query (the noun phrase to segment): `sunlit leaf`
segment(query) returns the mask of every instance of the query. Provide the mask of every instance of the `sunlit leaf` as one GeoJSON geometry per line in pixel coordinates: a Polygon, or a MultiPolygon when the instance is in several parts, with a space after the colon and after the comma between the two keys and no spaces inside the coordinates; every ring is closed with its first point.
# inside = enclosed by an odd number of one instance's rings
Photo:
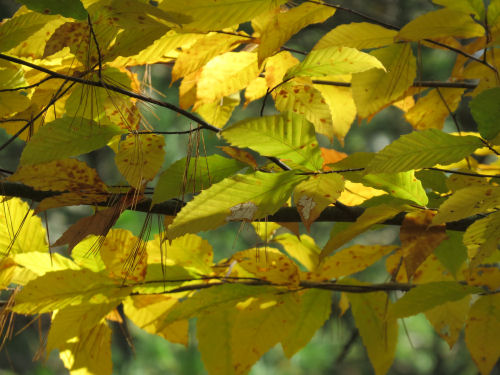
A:
{"type": "Polygon", "coordinates": [[[12,18],[7,20],[0,25],[0,52],[7,51],[21,43],[28,37],[36,32],[48,22],[59,16],[50,16],[35,12],[29,12],[15,16],[12,18]]]}
{"type": "Polygon", "coordinates": [[[500,242],[500,214],[498,211],[476,221],[468,227],[464,234],[463,241],[466,246],[467,245],[469,258],[472,258],[472,265],[476,265],[489,256],[495,251],[497,251],[499,240],[500,242]]]}
{"type": "Polygon", "coordinates": [[[320,168],[320,151],[318,147],[318,142],[315,136],[314,129],[306,120],[299,116],[289,113],[284,114],[250,119],[239,122],[226,129],[222,132],[222,136],[233,145],[240,147],[247,147],[259,152],[265,156],[275,156],[285,161],[290,160],[298,164],[303,165],[312,170],[316,170],[320,168]]]}
{"type": "Polygon", "coordinates": [[[335,46],[311,51],[303,61],[298,65],[289,69],[283,79],[289,79],[293,77],[297,77],[312,76],[316,77],[330,75],[338,75],[363,72],[375,68],[385,72],[384,66],[377,57],[361,52],[353,48],[345,47],[337,47],[335,46]]]}
{"type": "Polygon", "coordinates": [[[435,129],[429,129],[424,131],[404,135],[377,153],[367,168],[367,173],[391,173],[423,168],[432,167],[438,163],[442,165],[450,164],[461,160],[469,155],[476,149],[483,145],[479,138],[471,136],[454,136],[435,129]]]}
{"type": "Polygon", "coordinates": [[[304,234],[298,237],[289,233],[284,233],[273,238],[273,242],[275,242],[282,245],[287,253],[291,256],[296,259],[310,271],[314,270],[319,265],[319,255],[321,250],[315,243],[313,238],[304,234]]]}
{"type": "Polygon", "coordinates": [[[323,36],[314,47],[315,50],[334,46],[344,46],[359,49],[376,48],[385,46],[393,43],[394,38],[397,34],[397,31],[388,29],[382,26],[365,22],[360,22],[341,25],[338,26],[323,36]]]}

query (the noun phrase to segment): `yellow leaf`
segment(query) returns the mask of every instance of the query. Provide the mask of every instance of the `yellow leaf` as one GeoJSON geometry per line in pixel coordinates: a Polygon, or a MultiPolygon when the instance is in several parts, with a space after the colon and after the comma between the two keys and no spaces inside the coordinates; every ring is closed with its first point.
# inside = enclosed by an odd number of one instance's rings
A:
{"type": "Polygon", "coordinates": [[[345,183],[345,188],[338,200],[342,203],[349,206],[356,206],[373,197],[374,197],[386,194],[384,191],[370,187],[368,187],[360,183],[357,183],[346,180],[345,183]]]}
{"type": "Polygon", "coordinates": [[[90,205],[95,206],[99,204],[108,200],[109,195],[105,192],[90,192],[84,191],[78,192],[64,193],[56,196],[43,199],[38,205],[35,211],[36,214],[49,209],[63,207],[67,206],[86,205],[90,205]]]}
{"type": "Polygon", "coordinates": [[[267,83],[266,79],[262,77],[257,77],[249,83],[245,90],[245,100],[244,107],[246,107],[249,103],[258,99],[265,96],[268,90],[267,83]]]}
{"type": "Polygon", "coordinates": [[[132,134],[120,143],[118,152],[115,156],[115,161],[119,171],[126,179],[132,187],[140,190],[145,183],[151,180],[155,177],[163,163],[165,141],[163,136],[154,134],[132,134]]]}
{"type": "Polygon", "coordinates": [[[331,312],[332,298],[332,292],[324,290],[314,289],[310,289],[301,294],[300,311],[299,315],[295,321],[290,333],[281,343],[286,356],[290,358],[310,341],[315,333],[324,323],[329,317],[331,312]]]}
{"type": "Polygon", "coordinates": [[[279,342],[287,338],[292,332],[294,325],[300,314],[300,301],[295,293],[286,293],[279,295],[264,295],[257,298],[253,298],[237,306],[238,311],[234,317],[231,340],[233,366],[235,370],[236,374],[245,374],[250,368],[262,355],[279,342]]]}
{"type": "Polygon", "coordinates": [[[481,267],[480,266],[465,270],[463,273],[469,285],[479,286],[488,288],[491,292],[500,289],[500,269],[496,267],[491,267],[487,266],[481,267]]]}
{"type": "Polygon", "coordinates": [[[407,24],[401,29],[396,38],[402,40],[415,41],[425,39],[430,39],[451,36],[461,38],[471,38],[483,36],[485,32],[484,28],[478,23],[473,20],[468,14],[447,8],[435,11],[426,13],[407,24]]]}
{"type": "Polygon", "coordinates": [[[139,238],[135,237],[131,232],[121,229],[114,229],[109,231],[104,240],[100,245],[100,252],[101,258],[105,265],[108,272],[109,277],[120,280],[138,282],[143,280],[146,274],[147,254],[145,251],[141,251],[139,238]]]}
{"type": "Polygon", "coordinates": [[[59,347],[60,353],[59,355],[65,367],[73,373],[83,374],[96,375],[111,375],[112,371],[111,350],[111,330],[104,321],[79,337],[75,337],[67,341],[64,346],[59,347]]]}
{"type": "Polygon", "coordinates": [[[413,83],[416,76],[416,62],[409,44],[396,44],[373,51],[371,54],[377,58],[386,68],[386,72],[379,69],[373,69],[361,73],[353,74],[352,81],[352,92],[359,116],[365,118],[370,116],[394,101],[400,98],[413,83]]]}
{"type": "Polygon", "coordinates": [[[247,151],[244,150],[236,147],[226,146],[220,146],[219,148],[234,159],[244,163],[250,166],[255,170],[258,169],[258,165],[255,159],[252,154],[247,151]]]}
{"type": "Polygon", "coordinates": [[[74,159],[66,159],[62,160],[57,160],[41,164],[19,166],[18,171],[8,178],[11,181],[24,183],[38,190],[66,191],[86,193],[107,192],[106,186],[99,177],[96,170],[89,168],[85,162],[74,159]]]}
{"type": "Polygon", "coordinates": [[[183,50],[176,59],[175,64],[172,70],[172,82],[173,82],[196,71],[202,67],[212,59],[217,56],[235,49],[240,43],[251,40],[244,35],[235,35],[219,33],[210,33],[197,40],[190,47],[183,50]]]}
{"type": "Polygon", "coordinates": [[[0,117],[6,117],[25,110],[30,106],[31,102],[27,96],[23,95],[19,92],[0,92],[0,117]]]}
{"type": "Polygon", "coordinates": [[[270,248],[260,249],[251,249],[236,253],[231,259],[237,261],[240,267],[253,274],[260,279],[266,280],[274,284],[285,285],[291,288],[296,288],[299,284],[299,278],[298,269],[294,262],[284,254],[276,249],[270,248]]]}
{"type": "Polygon", "coordinates": [[[405,118],[412,126],[416,130],[421,130],[431,128],[442,129],[445,119],[450,115],[450,111],[453,112],[457,109],[465,89],[448,88],[432,89],[425,97],[420,98],[414,106],[405,113],[405,118]]]}
{"type": "Polygon", "coordinates": [[[335,46],[344,46],[359,49],[377,48],[387,45],[392,44],[395,36],[397,35],[397,31],[388,29],[382,26],[371,23],[362,22],[340,25],[338,26],[323,36],[314,47],[313,49],[320,49],[335,46]]]}
{"type": "Polygon", "coordinates": [[[196,107],[195,111],[206,121],[212,125],[221,128],[228,122],[232,114],[234,109],[240,104],[240,98],[238,94],[232,94],[232,95],[224,97],[217,101],[210,103],[203,103],[196,107]]]}
{"type": "Polygon", "coordinates": [[[484,295],[478,299],[470,309],[465,331],[465,341],[473,359],[480,371],[482,375],[486,375],[491,372],[500,355],[500,347],[497,340],[500,336],[500,321],[498,318],[500,315],[500,294],[484,295]]]}
{"type": "Polygon", "coordinates": [[[466,297],[458,301],[447,302],[432,309],[425,312],[426,317],[430,322],[439,336],[445,340],[451,350],[459,338],[467,317],[470,304],[470,297],[466,297]]]}
{"type": "Polygon", "coordinates": [[[258,222],[252,222],[251,224],[254,229],[256,233],[260,238],[260,239],[266,243],[272,240],[276,233],[278,229],[282,228],[281,227],[278,223],[263,221],[265,222],[256,221],[258,222]]]}
{"type": "MultiPolygon", "coordinates": [[[[332,126],[332,133],[343,145],[344,138],[351,126],[356,116],[356,107],[352,96],[352,92],[351,88],[343,87],[339,87],[328,85],[315,84],[314,87],[318,90],[328,106],[330,110],[332,126]]],[[[339,76],[336,81],[343,81],[339,76]]],[[[323,134],[328,135],[327,133],[321,132],[323,134]]]]}
{"type": "Polygon", "coordinates": [[[225,96],[235,93],[244,88],[254,79],[258,76],[259,72],[256,53],[241,51],[243,52],[230,52],[217,56],[211,60],[203,67],[197,86],[197,99],[202,103],[213,103],[225,96]]]}
{"type": "Polygon", "coordinates": [[[178,343],[187,346],[188,342],[188,320],[183,320],[177,321],[167,325],[163,324],[162,318],[177,304],[179,299],[185,296],[185,293],[175,293],[167,295],[139,295],[128,297],[123,303],[125,314],[133,323],[147,332],[158,335],[173,343],[178,343]]]}
{"type": "Polygon", "coordinates": [[[335,250],[349,241],[375,224],[382,222],[393,217],[403,210],[386,205],[380,205],[368,208],[367,208],[361,216],[345,230],[331,237],[323,249],[320,256],[323,259],[329,255],[335,250]]]}
{"type": "Polygon", "coordinates": [[[309,232],[311,225],[319,216],[324,209],[329,205],[335,202],[342,192],[344,188],[344,178],[338,174],[320,174],[311,176],[310,175],[309,179],[300,183],[295,187],[294,194],[294,203],[301,217],[301,219],[309,232]]]}
{"type": "Polygon", "coordinates": [[[476,221],[471,225],[469,226],[464,234],[463,241],[466,246],[467,246],[469,255],[471,268],[479,264],[497,250],[500,239],[500,213],[497,211],[476,221]]]}
{"type": "Polygon", "coordinates": [[[286,232],[273,238],[273,242],[276,242],[282,245],[287,253],[292,257],[296,259],[309,271],[313,271],[318,266],[320,249],[315,243],[313,238],[304,234],[299,237],[286,232]]]}
{"type": "Polygon", "coordinates": [[[324,260],[307,278],[322,281],[326,281],[332,279],[336,279],[342,276],[347,276],[363,270],[373,264],[386,255],[397,249],[397,246],[393,246],[373,245],[369,246],[361,245],[354,245],[347,248],[340,250],[324,260]]]}
{"type": "MultiPolygon", "coordinates": [[[[376,292],[372,293],[362,293],[358,294],[350,293],[347,296],[351,305],[351,310],[357,327],[366,349],[371,363],[377,375],[383,375],[387,373],[393,362],[397,342],[398,328],[396,319],[387,317],[387,310],[390,305],[387,295],[382,292],[376,292]]],[[[361,284],[357,281],[356,284],[361,284]]]]}
{"type": "Polygon", "coordinates": [[[157,234],[153,240],[147,242],[148,264],[159,263],[166,265],[176,265],[184,267],[190,267],[195,269],[201,274],[207,275],[212,272],[213,258],[213,252],[212,247],[208,242],[197,235],[193,234],[187,234],[170,241],[161,242],[162,237],[157,234]]]}
{"type": "Polygon", "coordinates": [[[27,203],[18,198],[11,198],[11,199],[0,201],[0,255],[5,256],[11,253],[38,252],[48,252],[48,247],[45,229],[42,225],[41,219],[35,215],[27,203]]]}
{"type": "Polygon", "coordinates": [[[484,17],[484,11],[485,11],[483,2],[480,0],[433,0],[434,3],[447,7],[447,8],[456,10],[464,13],[469,15],[474,14],[476,19],[482,20],[484,17]]]}
{"type": "Polygon", "coordinates": [[[286,51],[282,51],[270,57],[266,60],[265,69],[265,77],[268,87],[272,89],[283,81],[283,78],[289,68],[299,63],[299,60],[293,56],[290,52],[286,51]]]}
{"type": "Polygon", "coordinates": [[[410,278],[414,274],[417,269],[442,241],[447,238],[445,225],[430,225],[435,214],[433,211],[427,210],[408,213],[407,212],[400,229],[401,251],[403,256],[407,274],[410,278]]]}
{"type": "Polygon", "coordinates": [[[268,17],[260,32],[260,44],[258,52],[258,58],[259,66],[268,57],[278,50],[284,44],[295,34],[305,27],[312,24],[323,22],[335,13],[335,9],[319,6],[316,4],[304,3],[285,12],[280,12],[280,8],[268,17]]]}

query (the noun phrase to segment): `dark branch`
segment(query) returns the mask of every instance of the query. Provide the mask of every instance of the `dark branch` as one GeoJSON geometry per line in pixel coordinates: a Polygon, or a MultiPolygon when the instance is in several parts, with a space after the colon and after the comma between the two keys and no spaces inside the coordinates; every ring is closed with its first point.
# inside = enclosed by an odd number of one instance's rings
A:
{"type": "MultiPolygon", "coordinates": [[[[416,81],[413,83],[413,87],[438,88],[455,88],[470,89],[474,89],[477,87],[477,83],[463,82],[448,82],[426,81],[416,81]]],[[[321,80],[312,80],[312,84],[327,85],[343,87],[351,87],[351,83],[345,82],[341,82],[321,80]]]]}
{"type": "MultiPolygon", "coordinates": [[[[26,185],[8,182],[0,182],[0,194],[7,196],[12,196],[37,201],[60,194],[60,192],[44,191],[38,191],[26,185]]],[[[353,207],[341,205],[342,207],[332,206],[327,207],[320,215],[316,222],[355,222],[364,211],[362,207],[353,207]]],[[[129,209],[134,211],[168,215],[176,215],[186,203],[175,199],[151,206],[151,199],[145,199],[129,209]]],[[[262,219],[271,222],[302,222],[299,213],[295,207],[283,207],[274,214],[262,219]]],[[[480,216],[476,216],[445,224],[448,230],[464,231],[480,216]]],[[[406,213],[401,213],[393,218],[382,223],[386,225],[401,225],[406,213]]]]}

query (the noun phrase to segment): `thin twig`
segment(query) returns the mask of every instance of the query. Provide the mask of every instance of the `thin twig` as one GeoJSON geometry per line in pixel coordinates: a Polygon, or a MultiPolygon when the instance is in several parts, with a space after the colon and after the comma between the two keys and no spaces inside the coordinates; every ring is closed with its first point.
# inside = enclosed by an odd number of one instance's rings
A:
{"type": "MultiPolygon", "coordinates": [[[[474,89],[477,87],[477,83],[461,82],[449,82],[427,81],[415,81],[412,86],[414,87],[437,88],[451,88],[470,89],[474,89]]],[[[322,80],[312,80],[312,84],[326,85],[342,87],[351,87],[351,83],[347,82],[342,82],[322,80]]]]}
{"type": "MultiPolygon", "coordinates": [[[[96,48],[98,56],[98,75],[99,81],[103,82],[102,81],[102,57],[98,41],[97,40],[96,34],[95,34],[90,16],[90,14],[88,14],[88,23],[91,35],[96,45],[96,48]]],[[[89,44],[89,53],[91,53],[90,42],[89,44]]]]}

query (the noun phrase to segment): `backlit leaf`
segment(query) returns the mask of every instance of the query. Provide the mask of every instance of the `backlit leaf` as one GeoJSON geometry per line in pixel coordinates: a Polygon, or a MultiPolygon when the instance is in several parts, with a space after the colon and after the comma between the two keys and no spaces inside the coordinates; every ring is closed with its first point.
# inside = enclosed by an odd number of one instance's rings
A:
{"type": "Polygon", "coordinates": [[[463,242],[463,233],[458,232],[454,231],[446,231],[447,239],[443,240],[434,250],[434,254],[439,260],[448,270],[452,275],[456,275],[463,263],[467,258],[467,249],[463,242]]]}
{"type": "Polygon", "coordinates": [[[482,20],[484,16],[485,11],[484,7],[484,3],[480,0],[433,0],[434,3],[440,5],[444,6],[447,8],[456,10],[462,12],[466,14],[474,14],[477,19],[482,20]]]}
{"type": "Polygon", "coordinates": [[[342,46],[360,49],[376,48],[385,46],[393,43],[394,38],[397,34],[397,31],[388,29],[382,26],[365,22],[360,22],[358,23],[353,23],[340,25],[335,28],[323,36],[314,47],[315,50],[334,46],[342,46]]]}
{"type": "Polygon", "coordinates": [[[478,23],[473,20],[468,14],[448,8],[426,13],[412,21],[403,27],[396,37],[401,40],[406,40],[415,41],[429,38],[430,39],[450,36],[464,38],[470,38],[483,36],[485,32],[484,28],[478,23]]]}
{"type": "Polygon", "coordinates": [[[7,20],[0,25],[0,52],[7,51],[21,43],[28,37],[36,32],[48,22],[58,16],[51,16],[45,15],[35,12],[30,12],[17,15],[12,18],[7,20]]]}
{"type": "Polygon", "coordinates": [[[478,367],[482,375],[489,374],[500,356],[500,348],[497,344],[500,333],[500,321],[498,318],[500,315],[500,294],[489,295],[481,296],[470,309],[465,331],[465,341],[474,361],[478,367]]]}
{"type": "Polygon", "coordinates": [[[311,176],[308,180],[304,181],[297,185],[294,191],[294,203],[298,211],[305,226],[309,230],[311,225],[319,216],[324,209],[329,205],[336,202],[344,188],[344,178],[338,174],[320,174],[311,176]]]}
{"type": "Polygon", "coordinates": [[[195,194],[205,189],[242,169],[245,165],[234,159],[225,158],[219,155],[211,155],[201,159],[190,159],[188,163],[185,158],[176,161],[161,174],[157,183],[152,200],[153,204],[162,202],[172,198],[183,198],[185,194],[195,194]]]}
{"type": "Polygon", "coordinates": [[[467,245],[469,258],[472,258],[472,266],[476,265],[488,257],[497,250],[500,239],[500,213],[498,211],[476,221],[468,227],[464,234],[463,241],[466,246],[467,245]]]}
{"type": "Polygon", "coordinates": [[[371,55],[379,61],[385,66],[386,70],[376,69],[372,69],[365,72],[354,74],[352,78],[352,93],[360,117],[365,118],[375,113],[392,102],[400,98],[408,88],[412,85],[416,75],[416,62],[409,44],[394,44],[371,52],[371,55]]]}
{"type": "Polygon", "coordinates": [[[494,139],[500,131],[500,110],[498,104],[500,101],[500,88],[493,88],[482,92],[473,99],[469,104],[472,116],[478,125],[478,130],[482,137],[486,139],[494,139]]]}
{"type": "Polygon", "coordinates": [[[483,145],[479,138],[471,136],[454,136],[435,129],[430,129],[423,131],[404,135],[377,153],[367,168],[367,173],[391,173],[423,168],[432,167],[437,164],[445,165],[457,162],[471,154],[475,150],[483,145]]]}
{"type": "Polygon", "coordinates": [[[292,257],[298,260],[307,270],[312,271],[318,266],[319,262],[320,248],[315,243],[313,238],[307,235],[303,234],[299,238],[295,235],[288,233],[284,233],[273,238],[273,242],[275,242],[282,245],[287,253],[292,257]]]}
{"type": "Polygon", "coordinates": [[[124,140],[120,142],[119,149],[115,156],[115,161],[119,171],[125,177],[129,184],[138,190],[142,187],[144,183],[151,180],[155,177],[163,163],[165,141],[163,136],[155,134],[131,134],[124,140]]]}
{"type": "Polygon", "coordinates": [[[29,98],[19,92],[0,92],[0,117],[4,117],[13,113],[20,112],[24,111],[30,106],[31,102],[29,98]]]}
{"type": "Polygon", "coordinates": [[[447,282],[443,281],[419,285],[408,292],[391,306],[390,313],[393,318],[401,318],[417,314],[425,311],[449,301],[457,301],[471,294],[480,293],[482,290],[478,288],[464,285],[456,282],[447,282]]]}
{"type": "Polygon", "coordinates": [[[303,165],[312,170],[316,170],[320,168],[320,151],[318,147],[318,142],[315,136],[314,129],[311,124],[301,117],[290,113],[284,113],[280,115],[261,117],[244,120],[233,125],[223,131],[222,135],[230,144],[240,147],[248,147],[260,153],[265,156],[274,156],[285,161],[290,160],[298,164],[303,165]]]}
{"type": "Polygon", "coordinates": [[[56,0],[20,0],[19,2],[25,5],[30,9],[43,14],[60,14],[64,16],[77,19],[82,20],[87,18],[88,14],[80,0],[66,0],[63,2],[56,0]]]}
{"type": "Polygon", "coordinates": [[[289,79],[293,77],[297,77],[312,76],[316,77],[330,75],[338,75],[363,72],[375,68],[385,72],[384,65],[380,62],[378,58],[365,53],[361,52],[354,48],[333,46],[333,47],[318,49],[311,51],[303,61],[298,65],[289,69],[283,79],[289,79]]]}
{"type": "Polygon", "coordinates": [[[196,108],[196,112],[206,121],[212,125],[221,128],[228,122],[232,114],[234,109],[240,104],[240,98],[238,94],[234,94],[221,98],[218,102],[208,103],[202,104],[196,108]]]}
{"type": "Polygon", "coordinates": [[[99,124],[93,121],[80,118],[64,117],[47,124],[38,130],[25,147],[21,156],[21,165],[37,164],[79,155],[104,147],[112,137],[125,133],[118,126],[99,124]]]}

